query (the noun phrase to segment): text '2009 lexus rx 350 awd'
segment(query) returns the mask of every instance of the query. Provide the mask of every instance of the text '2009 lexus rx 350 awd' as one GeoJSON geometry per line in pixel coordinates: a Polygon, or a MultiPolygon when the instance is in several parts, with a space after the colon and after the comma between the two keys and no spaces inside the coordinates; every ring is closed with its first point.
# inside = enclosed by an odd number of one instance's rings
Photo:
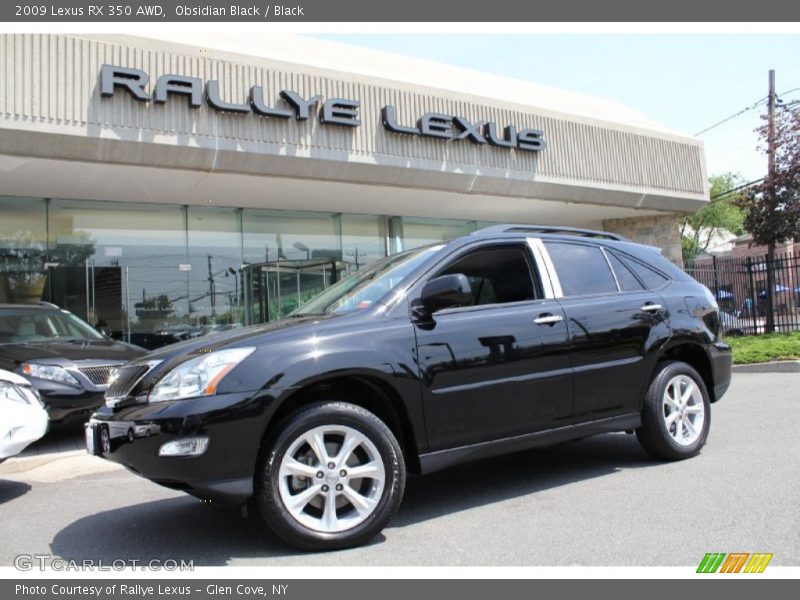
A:
{"type": "Polygon", "coordinates": [[[696,456],[709,436],[710,406],[724,395],[731,378],[731,348],[720,340],[719,310],[711,292],[661,256],[659,251],[604,232],[500,225],[444,244],[429,246],[389,256],[330,287],[284,319],[160,349],[120,368],[106,395],[106,405],[94,414],[85,431],[89,450],[162,485],[229,505],[253,504],[271,529],[287,542],[306,549],[332,549],[356,545],[371,539],[388,523],[401,501],[407,473],[427,473],[466,461],[609,432],[634,430],[643,447],[658,459],[675,460],[696,456]]]}

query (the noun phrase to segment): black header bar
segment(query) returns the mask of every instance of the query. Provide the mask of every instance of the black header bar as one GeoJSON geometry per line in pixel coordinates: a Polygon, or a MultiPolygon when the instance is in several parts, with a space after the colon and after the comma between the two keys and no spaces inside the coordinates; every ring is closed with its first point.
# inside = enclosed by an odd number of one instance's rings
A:
{"type": "Polygon", "coordinates": [[[783,0],[671,0],[662,2],[637,0],[481,0],[404,0],[400,2],[382,2],[375,0],[291,0],[277,4],[270,1],[224,0],[11,0],[0,5],[0,18],[5,22],[206,22],[221,21],[244,22],[582,22],[800,22],[800,3],[783,0]]]}

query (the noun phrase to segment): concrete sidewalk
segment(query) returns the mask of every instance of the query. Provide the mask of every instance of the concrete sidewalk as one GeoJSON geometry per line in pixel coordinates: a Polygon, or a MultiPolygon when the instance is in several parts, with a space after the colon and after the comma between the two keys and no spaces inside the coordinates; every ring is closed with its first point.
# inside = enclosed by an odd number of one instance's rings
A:
{"type": "Polygon", "coordinates": [[[52,483],[94,474],[121,470],[125,470],[121,465],[95,456],[91,456],[83,450],[72,450],[74,451],[61,452],[25,457],[20,456],[11,458],[0,465],[0,479],[32,483],[52,483]]]}
{"type": "Polygon", "coordinates": [[[122,469],[120,465],[86,454],[82,423],[68,427],[59,427],[49,432],[40,440],[32,444],[19,455],[8,459],[0,465],[0,478],[29,482],[51,482],[74,478],[93,473],[98,473],[122,469]]]}

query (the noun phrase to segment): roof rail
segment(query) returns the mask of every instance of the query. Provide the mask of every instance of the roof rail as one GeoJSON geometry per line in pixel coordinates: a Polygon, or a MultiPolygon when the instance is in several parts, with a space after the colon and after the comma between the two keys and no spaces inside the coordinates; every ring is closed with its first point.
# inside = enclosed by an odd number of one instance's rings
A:
{"type": "Polygon", "coordinates": [[[580,237],[598,238],[619,241],[631,241],[624,237],[613,233],[602,231],[570,227],[537,225],[498,225],[485,228],[474,233],[480,234],[489,233],[523,233],[528,232],[535,233],[572,235],[580,237]]]}
{"type": "Polygon", "coordinates": [[[37,305],[50,308],[60,309],[61,308],[57,305],[53,303],[45,301],[39,301],[38,300],[37,305]]]}

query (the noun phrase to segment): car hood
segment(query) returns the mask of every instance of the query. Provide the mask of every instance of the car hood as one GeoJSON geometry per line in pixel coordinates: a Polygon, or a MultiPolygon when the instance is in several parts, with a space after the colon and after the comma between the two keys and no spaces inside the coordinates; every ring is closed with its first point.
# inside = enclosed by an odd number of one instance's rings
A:
{"type": "Polygon", "coordinates": [[[6,370],[0,369],[0,381],[7,382],[16,385],[30,386],[30,382],[26,379],[19,375],[6,370]]]}
{"type": "Polygon", "coordinates": [[[248,340],[258,338],[260,344],[263,336],[275,336],[291,331],[292,335],[300,329],[328,320],[346,318],[340,315],[312,315],[300,317],[289,318],[262,324],[254,325],[224,332],[214,333],[165,346],[146,355],[145,361],[158,360],[168,364],[177,358],[185,358],[201,352],[208,352],[235,345],[245,345],[248,340]]]}
{"type": "Polygon", "coordinates": [[[0,345],[0,364],[15,365],[32,360],[50,359],[85,360],[104,360],[125,362],[146,354],[144,350],[136,346],[113,340],[99,340],[88,342],[68,342],[60,341],[12,344],[6,344],[0,345]]]}

